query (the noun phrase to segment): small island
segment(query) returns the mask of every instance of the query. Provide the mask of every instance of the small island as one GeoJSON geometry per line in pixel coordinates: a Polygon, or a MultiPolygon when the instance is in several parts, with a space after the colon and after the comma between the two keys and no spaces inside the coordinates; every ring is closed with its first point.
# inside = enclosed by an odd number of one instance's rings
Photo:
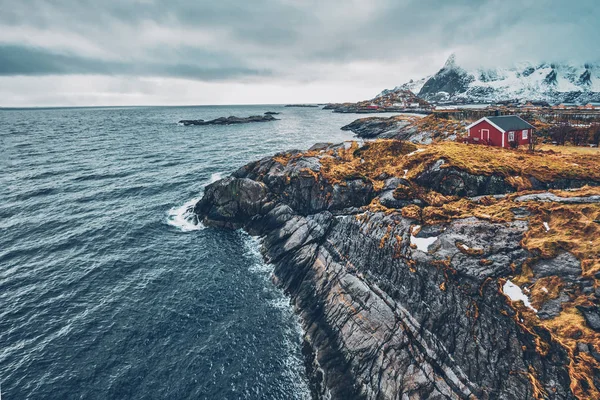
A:
{"type": "Polygon", "coordinates": [[[178,122],[186,126],[195,125],[199,126],[208,125],[227,125],[248,123],[257,122],[266,122],[278,120],[270,114],[264,114],[266,115],[261,115],[245,117],[238,117],[234,116],[226,117],[222,117],[215,119],[207,121],[201,119],[195,120],[182,120],[178,122]]]}
{"type": "Polygon", "coordinates": [[[289,105],[285,105],[285,107],[289,107],[306,108],[318,108],[319,106],[315,104],[287,104],[289,105]]]}

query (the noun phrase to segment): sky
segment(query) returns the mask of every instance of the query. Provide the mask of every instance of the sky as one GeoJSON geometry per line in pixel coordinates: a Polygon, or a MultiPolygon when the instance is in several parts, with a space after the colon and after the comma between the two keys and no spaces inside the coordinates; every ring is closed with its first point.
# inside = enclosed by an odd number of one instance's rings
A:
{"type": "Polygon", "coordinates": [[[459,64],[466,67],[499,65],[508,66],[517,62],[597,62],[600,55],[600,4],[595,0],[359,0],[168,0],[0,0],[0,106],[181,105],[212,104],[262,104],[357,101],[371,98],[384,89],[432,74],[440,69],[450,54],[455,53],[459,64]]]}

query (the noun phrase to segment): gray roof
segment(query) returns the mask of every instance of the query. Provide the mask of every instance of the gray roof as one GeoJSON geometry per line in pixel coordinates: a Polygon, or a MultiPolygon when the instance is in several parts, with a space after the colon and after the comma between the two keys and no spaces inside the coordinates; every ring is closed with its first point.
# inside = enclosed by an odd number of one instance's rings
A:
{"type": "Polygon", "coordinates": [[[505,131],[511,131],[527,129],[532,129],[536,128],[519,117],[514,115],[510,115],[508,116],[499,116],[487,117],[487,119],[505,131]]]}

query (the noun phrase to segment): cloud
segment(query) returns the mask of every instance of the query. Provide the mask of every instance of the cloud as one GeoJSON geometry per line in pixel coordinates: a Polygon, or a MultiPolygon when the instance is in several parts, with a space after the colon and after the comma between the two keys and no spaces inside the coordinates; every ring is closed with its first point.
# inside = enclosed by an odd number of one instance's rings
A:
{"type": "Polygon", "coordinates": [[[281,92],[310,83],[317,87],[330,87],[335,83],[339,89],[321,100],[327,100],[344,91],[345,86],[370,87],[373,95],[383,88],[436,72],[450,53],[456,52],[460,63],[467,65],[506,65],[521,61],[554,61],[595,62],[600,56],[597,23],[600,13],[595,0],[582,0],[577,2],[522,0],[429,0],[348,0],[344,2],[329,0],[220,0],[125,1],[59,0],[2,0],[0,19],[0,76],[88,75],[116,77],[177,78],[201,82],[219,82],[230,85],[247,84],[280,85],[281,92]]]}
{"type": "MultiPolygon", "coordinates": [[[[208,53],[204,54],[202,58],[208,61],[196,64],[173,63],[156,61],[152,62],[145,61],[135,62],[116,61],[91,58],[70,54],[62,54],[37,48],[13,45],[0,45],[0,75],[53,75],[86,74],[124,75],[178,77],[207,81],[229,79],[254,76],[269,76],[269,71],[246,68],[232,60],[226,55],[222,56],[208,53]]],[[[198,57],[197,50],[190,51],[198,57]]]]}

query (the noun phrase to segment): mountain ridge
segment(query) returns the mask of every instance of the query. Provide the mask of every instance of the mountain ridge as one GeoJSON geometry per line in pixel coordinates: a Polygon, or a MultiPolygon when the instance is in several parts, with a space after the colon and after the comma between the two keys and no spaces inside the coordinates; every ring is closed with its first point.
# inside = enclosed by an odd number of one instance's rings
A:
{"type": "Polygon", "coordinates": [[[424,100],[431,102],[476,102],[491,103],[505,101],[545,101],[549,103],[577,103],[600,102],[600,63],[586,63],[582,64],[550,62],[533,63],[528,61],[516,63],[511,67],[483,68],[465,68],[458,63],[453,53],[437,73],[418,80],[412,80],[394,88],[382,91],[376,98],[400,90],[410,90],[424,100]]]}

